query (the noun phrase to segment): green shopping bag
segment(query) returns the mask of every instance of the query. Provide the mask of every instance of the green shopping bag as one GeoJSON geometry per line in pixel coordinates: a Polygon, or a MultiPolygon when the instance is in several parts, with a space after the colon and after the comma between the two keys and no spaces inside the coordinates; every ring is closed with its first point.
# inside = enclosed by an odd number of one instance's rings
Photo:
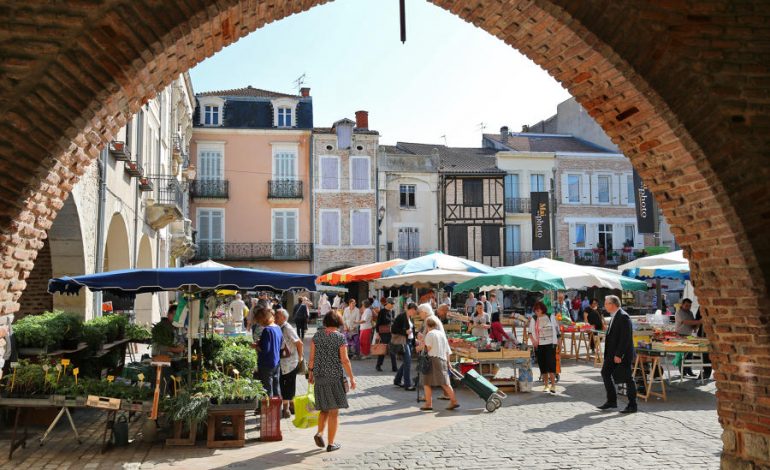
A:
{"type": "Polygon", "coordinates": [[[314,427],[318,425],[319,412],[315,408],[314,386],[310,383],[307,394],[299,396],[295,396],[293,400],[295,412],[295,416],[292,422],[297,428],[305,429],[314,427]]]}
{"type": "Polygon", "coordinates": [[[673,367],[679,367],[681,364],[684,358],[685,354],[680,352],[681,353],[676,353],[672,362],[673,367]]]}

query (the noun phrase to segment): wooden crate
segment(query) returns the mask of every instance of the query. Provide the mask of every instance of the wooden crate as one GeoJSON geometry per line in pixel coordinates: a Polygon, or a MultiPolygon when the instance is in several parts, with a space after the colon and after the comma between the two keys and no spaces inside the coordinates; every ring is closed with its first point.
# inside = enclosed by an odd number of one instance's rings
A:
{"type": "Polygon", "coordinates": [[[120,408],[121,400],[116,398],[93,396],[95,395],[89,395],[86,402],[86,406],[91,407],[104,409],[111,410],[119,410],[120,408]]]}
{"type": "Polygon", "coordinates": [[[208,418],[208,423],[207,448],[237,448],[245,446],[245,410],[233,410],[231,411],[209,411],[208,418]],[[233,434],[232,438],[226,440],[222,435],[224,425],[223,420],[228,417],[231,419],[233,434]]]}
{"type": "Polygon", "coordinates": [[[529,350],[507,349],[502,349],[502,358],[506,359],[513,358],[528,358],[532,355],[529,350]]]}
{"type": "Polygon", "coordinates": [[[476,351],[474,356],[471,358],[480,360],[497,359],[503,359],[502,351],[488,351],[482,352],[476,351]]]}
{"type": "Polygon", "coordinates": [[[196,437],[198,425],[197,421],[190,420],[187,424],[182,421],[173,421],[173,437],[166,439],[165,444],[168,446],[194,446],[196,442],[196,437]],[[185,435],[185,430],[188,433],[185,435]]]}

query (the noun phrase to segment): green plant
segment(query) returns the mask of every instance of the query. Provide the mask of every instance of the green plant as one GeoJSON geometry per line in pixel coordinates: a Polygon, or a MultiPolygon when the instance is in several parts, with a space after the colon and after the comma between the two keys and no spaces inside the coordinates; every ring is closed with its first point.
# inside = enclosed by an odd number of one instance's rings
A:
{"type": "Polygon", "coordinates": [[[126,317],[120,314],[110,314],[103,317],[105,318],[108,326],[108,336],[111,338],[110,341],[115,341],[123,338],[125,334],[128,325],[128,321],[126,317]]]}
{"type": "Polygon", "coordinates": [[[105,322],[101,321],[94,321],[95,319],[84,323],[83,328],[83,338],[91,350],[100,350],[107,337],[107,326],[105,322]]]}
{"type": "Polygon", "coordinates": [[[29,315],[17,321],[14,326],[14,331],[19,347],[53,348],[58,346],[65,341],[69,347],[75,347],[81,338],[82,330],[82,323],[78,315],[59,311],[54,311],[36,315],[29,315]]]}
{"type": "Polygon", "coordinates": [[[151,333],[152,343],[165,346],[174,346],[175,341],[174,327],[168,322],[164,321],[160,321],[153,326],[151,333]]]}
{"type": "Polygon", "coordinates": [[[250,375],[257,366],[257,355],[255,350],[250,346],[234,343],[225,343],[212,359],[216,366],[221,366],[226,373],[233,368],[238,370],[241,375],[250,375]]]}
{"type": "Polygon", "coordinates": [[[185,421],[192,420],[198,422],[202,422],[206,420],[208,413],[208,409],[211,402],[209,397],[200,393],[190,394],[187,392],[181,392],[175,397],[171,397],[164,400],[164,409],[174,421],[185,421]]]}
{"type": "Polygon", "coordinates": [[[128,324],[126,328],[126,338],[133,341],[146,341],[151,340],[152,336],[152,332],[150,328],[142,325],[128,324]]]}

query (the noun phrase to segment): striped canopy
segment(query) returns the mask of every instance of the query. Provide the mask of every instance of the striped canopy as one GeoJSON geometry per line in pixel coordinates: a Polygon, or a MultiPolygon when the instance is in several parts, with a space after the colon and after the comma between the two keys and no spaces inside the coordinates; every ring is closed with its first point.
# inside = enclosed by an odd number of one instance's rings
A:
{"type": "Polygon", "coordinates": [[[366,281],[377,279],[381,277],[383,271],[396,265],[403,264],[405,260],[397,258],[392,260],[368,264],[344,269],[325,274],[316,278],[316,283],[321,284],[329,284],[333,285],[342,284],[346,284],[351,282],[366,281]]]}

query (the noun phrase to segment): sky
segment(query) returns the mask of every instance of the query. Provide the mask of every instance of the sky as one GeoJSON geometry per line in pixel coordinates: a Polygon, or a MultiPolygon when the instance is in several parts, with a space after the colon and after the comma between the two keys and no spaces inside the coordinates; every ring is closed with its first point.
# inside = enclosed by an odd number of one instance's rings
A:
{"type": "Polygon", "coordinates": [[[294,81],[305,74],[304,86],[310,87],[313,100],[315,127],[328,127],[343,117],[354,119],[355,110],[369,111],[369,128],[380,131],[382,144],[394,144],[398,141],[441,144],[470,147],[480,147],[482,132],[495,133],[504,125],[515,131],[555,114],[557,104],[569,98],[568,92],[542,69],[510,46],[452,14],[423,0],[406,0],[406,44],[400,42],[397,0],[336,0],[329,3],[265,26],[199,64],[190,72],[195,93],[249,86],[286,93],[299,94],[294,81]]]}

